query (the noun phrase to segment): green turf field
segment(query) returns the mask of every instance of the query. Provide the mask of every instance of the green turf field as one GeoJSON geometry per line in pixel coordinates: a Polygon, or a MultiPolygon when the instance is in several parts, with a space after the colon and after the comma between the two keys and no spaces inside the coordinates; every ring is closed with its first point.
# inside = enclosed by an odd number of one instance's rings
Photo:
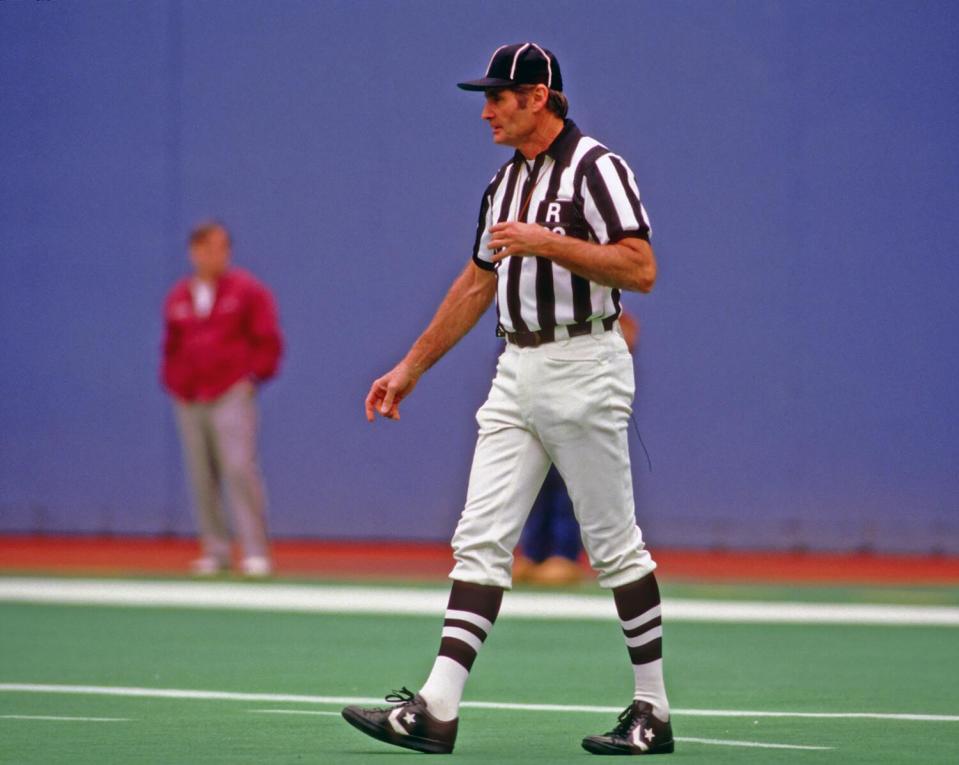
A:
{"type": "MultiPolygon", "coordinates": [[[[11,603],[0,603],[0,763],[385,763],[423,757],[363,737],[339,719],[337,697],[376,697],[405,684],[415,689],[428,672],[438,640],[440,613],[434,617],[11,603]],[[116,695],[121,688],[250,693],[242,698],[161,698],[116,695]],[[11,684],[67,686],[68,692],[10,690],[11,684]],[[275,694],[313,697],[308,700],[275,700],[275,694]],[[76,686],[95,686],[99,693],[77,692],[76,686]]],[[[677,749],[667,762],[738,763],[958,763],[959,751],[959,628],[947,627],[667,622],[664,643],[677,749]],[[747,712],[916,714],[952,716],[953,721],[751,715],[747,712]],[[829,749],[756,748],[746,743],[829,749]],[[716,710],[744,714],[720,717],[716,710]]],[[[615,712],[495,708],[504,703],[623,707],[630,697],[632,677],[616,622],[502,618],[476,663],[466,701],[491,703],[493,708],[464,707],[455,759],[465,763],[557,763],[589,760],[578,744],[582,735],[606,731],[615,721],[615,712]]],[[[867,602],[908,602],[909,589],[869,595],[856,590],[723,588],[722,598],[743,596],[795,601],[857,599],[867,602]]],[[[914,593],[916,603],[956,603],[956,590],[929,588],[914,593]]],[[[703,598],[717,590],[691,586],[665,589],[667,595],[703,598]]]]}

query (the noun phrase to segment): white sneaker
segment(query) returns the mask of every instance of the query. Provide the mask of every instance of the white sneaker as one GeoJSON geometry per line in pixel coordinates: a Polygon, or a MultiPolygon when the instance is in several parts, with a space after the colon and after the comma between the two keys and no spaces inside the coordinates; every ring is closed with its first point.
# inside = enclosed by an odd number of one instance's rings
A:
{"type": "Polygon", "coordinates": [[[229,563],[212,556],[203,556],[191,562],[191,570],[194,575],[201,576],[214,576],[229,570],[229,563]]]}
{"type": "Polygon", "coordinates": [[[242,564],[242,571],[245,576],[253,578],[262,578],[269,577],[272,572],[272,566],[269,558],[261,556],[250,556],[243,559],[242,564]]]}

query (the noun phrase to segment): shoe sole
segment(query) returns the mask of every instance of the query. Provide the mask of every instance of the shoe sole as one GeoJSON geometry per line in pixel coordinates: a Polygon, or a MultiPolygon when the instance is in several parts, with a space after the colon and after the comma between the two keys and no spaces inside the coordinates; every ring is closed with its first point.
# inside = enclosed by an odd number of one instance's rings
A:
{"type": "Polygon", "coordinates": [[[583,748],[588,752],[599,755],[628,755],[633,756],[674,753],[674,742],[670,741],[656,746],[645,752],[636,752],[628,747],[622,747],[591,738],[586,738],[581,742],[583,748]]]}
{"type": "Polygon", "coordinates": [[[348,707],[341,712],[343,718],[354,727],[369,736],[385,743],[429,754],[448,754],[452,752],[453,746],[444,742],[413,736],[401,736],[383,727],[370,722],[359,713],[348,707]]]}

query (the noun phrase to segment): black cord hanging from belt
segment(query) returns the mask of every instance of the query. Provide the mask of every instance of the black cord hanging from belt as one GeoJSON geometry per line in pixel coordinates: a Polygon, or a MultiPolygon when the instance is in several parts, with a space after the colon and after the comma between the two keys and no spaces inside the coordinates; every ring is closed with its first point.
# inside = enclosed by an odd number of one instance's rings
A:
{"type": "Polygon", "coordinates": [[[648,464],[649,472],[653,472],[653,469],[650,455],[640,432],[636,418],[635,413],[631,413],[630,417],[636,434],[645,454],[648,464]]]}

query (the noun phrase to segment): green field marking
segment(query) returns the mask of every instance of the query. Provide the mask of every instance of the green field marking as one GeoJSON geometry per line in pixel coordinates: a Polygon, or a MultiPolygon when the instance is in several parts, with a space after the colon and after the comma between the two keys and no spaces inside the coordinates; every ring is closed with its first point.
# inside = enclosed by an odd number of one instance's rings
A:
{"type": "MultiPolygon", "coordinates": [[[[373,697],[355,697],[257,693],[212,690],[105,686],[16,683],[0,683],[0,693],[30,693],[196,700],[281,702],[316,705],[343,705],[352,704],[381,705],[381,699],[373,697]]],[[[717,717],[835,719],[867,719],[921,722],[946,722],[959,723],[959,715],[939,715],[915,713],[843,712],[823,712],[766,710],[692,709],[672,708],[673,716],[717,717]]],[[[608,715],[618,713],[619,707],[576,705],[475,701],[465,701],[461,706],[466,709],[484,709],[525,712],[564,713],[596,713],[608,715]]],[[[253,711],[296,714],[336,714],[319,711],[291,709],[252,710],[253,711]]]]}
{"type": "MultiPolygon", "coordinates": [[[[433,615],[443,611],[447,596],[443,590],[410,590],[356,586],[293,586],[263,583],[253,586],[222,582],[121,581],[94,579],[0,578],[0,601],[92,605],[208,608],[300,612],[404,614],[433,615]]],[[[927,625],[959,627],[959,607],[942,606],[772,601],[721,600],[664,598],[663,617],[671,623],[683,621],[720,621],[738,623],[835,623],[889,625],[927,625]]],[[[615,617],[613,602],[607,594],[602,596],[541,592],[517,592],[504,599],[502,614],[511,618],[611,620],[615,617]]]]}
{"type": "MultiPolygon", "coordinates": [[[[665,597],[688,599],[737,600],[947,606],[959,606],[959,582],[937,585],[831,585],[822,583],[768,584],[681,580],[670,579],[668,570],[660,573],[660,590],[665,597]]],[[[264,582],[233,575],[199,578],[186,573],[175,574],[106,572],[100,570],[65,572],[58,570],[39,571],[5,570],[0,562],[0,576],[7,578],[32,579],[41,577],[57,580],[77,580],[93,578],[106,581],[183,582],[211,582],[253,587],[263,586],[264,582]]],[[[450,582],[444,577],[408,578],[399,570],[394,578],[366,577],[358,578],[277,575],[266,583],[303,587],[323,586],[332,587],[361,586],[448,592],[450,582]]],[[[599,587],[594,578],[589,577],[577,584],[560,587],[546,587],[519,583],[511,591],[521,593],[558,593],[608,596],[608,591],[599,587]]]]}
{"type": "MultiPolygon", "coordinates": [[[[212,706],[207,702],[193,702],[184,708],[140,699],[122,708],[137,717],[132,728],[59,727],[56,736],[37,739],[35,726],[0,722],[0,756],[3,762],[34,763],[142,762],[241,763],[267,762],[374,763],[411,755],[365,738],[346,726],[336,713],[324,716],[282,715],[251,715],[242,705],[212,706]],[[17,745],[22,757],[9,756],[17,745]]],[[[715,724],[704,724],[693,731],[680,720],[678,761],[713,763],[749,763],[832,762],[952,762],[956,751],[926,726],[914,737],[908,728],[882,723],[853,727],[833,721],[798,727],[791,725],[774,728],[757,725],[732,730],[715,724]],[[861,747],[864,740],[894,747],[923,741],[923,755],[919,757],[861,747]],[[719,741],[766,745],[762,748],[724,745],[719,741]],[[836,751],[803,751],[803,747],[829,747],[836,751]],[[778,751],[777,744],[792,748],[778,751]]],[[[599,720],[596,716],[570,716],[561,720],[535,719],[489,711],[474,711],[464,714],[455,757],[468,763],[585,762],[579,743],[581,736],[606,730],[612,721],[599,720]]]]}
{"type": "MultiPolygon", "coordinates": [[[[441,617],[263,613],[255,612],[53,606],[11,604],[0,606],[4,629],[0,631],[0,678],[5,682],[116,685],[142,687],[215,688],[308,694],[343,686],[342,696],[376,697],[396,686],[419,682],[429,670],[438,640],[441,617]],[[237,686],[236,673],[246,681],[237,686]]],[[[749,709],[752,687],[774,687],[785,701],[808,698],[811,706],[777,705],[799,711],[832,711],[821,688],[858,689],[868,705],[843,704],[834,710],[955,714],[957,695],[954,630],[938,628],[890,628],[820,625],[755,625],[667,623],[664,642],[673,704],[678,707],[749,709]],[[919,696],[894,692],[913,685],[921,691],[919,696]],[[704,700],[689,704],[683,696],[704,700]]],[[[616,623],[529,621],[501,618],[481,656],[469,690],[471,699],[497,698],[534,703],[547,702],[618,706],[630,691],[621,634],[616,623]]]]}
{"type": "MultiPolygon", "coordinates": [[[[56,735],[37,738],[37,724],[0,721],[0,757],[5,762],[28,763],[92,763],[96,762],[189,763],[353,763],[411,762],[400,758],[418,756],[363,737],[334,715],[324,716],[251,715],[240,707],[212,708],[204,706],[181,710],[140,702],[136,709],[137,720],[123,728],[79,724],[56,726],[56,735]],[[20,756],[12,756],[18,741],[20,756]]],[[[465,719],[456,748],[456,762],[518,765],[525,762],[546,763],[584,762],[588,756],[579,747],[581,736],[608,728],[594,720],[572,720],[569,725],[539,725],[519,717],[503,717],[502,713],[476,713],[465,719]]],[[[691,757],[693,762],[743,762],[730,756],[737,753],[748,762],[796,762],[783,756],[820,757],[830,754],[797,750],[755,749],[681,741],[680,756],[691,757]],[[775,760],[756,756],[763,752],[776,755],[775,760]]],[[[750,731],[756,738],[748,743],[805,747],[811,742],[794,736],[778,740],[750,731]]],[[[736,741],[711,733],[691,738],[736,741]]],[[[818,741],[811,745],[830,746],[818,741]]]]}
{"type": "MultiPolygon", "coordinates": [[[[686,737],[675,737],[676,742],[751,748],[787,749],[804,750],[829,750],[833,747],[812,746],[763,742],[742,741],[723,739],[710,739],[686,737]]],[[[314,710],[293,710],[272,709],[268,710],[247,710],[252,713],[285,714],[294,715],[341,716],[340,712],[330,712],[314,710]]]]}
{"type": "Polygon", "coordinates": [[[908,587],[883,585],[865,586],[785,585],[769,585],[706,583],[699,584],[671,582],[667,580],[661,587],[664,597],[700,599],[810,602],[826,602],[872,604],[927,605],[959,606],[959,586],[953,585],[908,587]]]}
{"type": "MultiPolygon", "coordinates": [[[[666,677],[675,714],[678,761],[713,763],[959,763],[959,723],[930,720],[855,718],[849,714],[959,716],[959,669],[955,660],[956,630],[949,628],[814,624],[752,624],[677,622],[665,624],[666,677]],[[832,748],[832,751],[735,747],[697,742],[693,738],[832,748]],[[703,716],[696,711],[732,715],[703,716]]],[[[415,688],[427,675],[438,643],[442,614],[401,616],[0,603],[0,682],[156,689],[219,689],[225,693],[377,699],[402,684],[415,688]]],[[[415,755],[366,739],[336,717],[336,707],[313,708],[333,715],[250,714],[251,706],[305,710],[297,701],[228,703],[212,699],[142,698],[69,694],[0,692],[0,714],[131,718],[117,725],[0,720],[0,762],[7,763],[250,763],[386,763],[415,755]]],[[[608,730],[631,695],[631,673],[617,622],[529,620],[502,616],[481,653],[468,686],[456,762],[494,764],[585,762],[579,738],[608,730]],[[604,708],[613,712],[504,709],[505,704],[604,708]]]]}
{"type": "Polygon", "coordinates": [[[718,739],[711,739],[687,737],[677,737],[674,739],[679,743],[696,743],[700,744],[752,748],[797,750],[814,751],[825,751],[832,750],[833,747],[787,744],[780,744],[769,742],[756,742],[718,739]]]}
{"type": "Polygon", "coordinates": [[[13,720],[38,721],[75,722],[130,722],[129,718],[88,717],[64,716],[36,715],[2,714],[0,719],[13,720]]]}
{"type": "Polygon", "coordinates": [[[277,709],[249,709],[247,712],[257,714],[274,714],[297,715],[329,716],[338,717],[342,716],[340,712],[334,712],[322,710],[277,709]]]}

